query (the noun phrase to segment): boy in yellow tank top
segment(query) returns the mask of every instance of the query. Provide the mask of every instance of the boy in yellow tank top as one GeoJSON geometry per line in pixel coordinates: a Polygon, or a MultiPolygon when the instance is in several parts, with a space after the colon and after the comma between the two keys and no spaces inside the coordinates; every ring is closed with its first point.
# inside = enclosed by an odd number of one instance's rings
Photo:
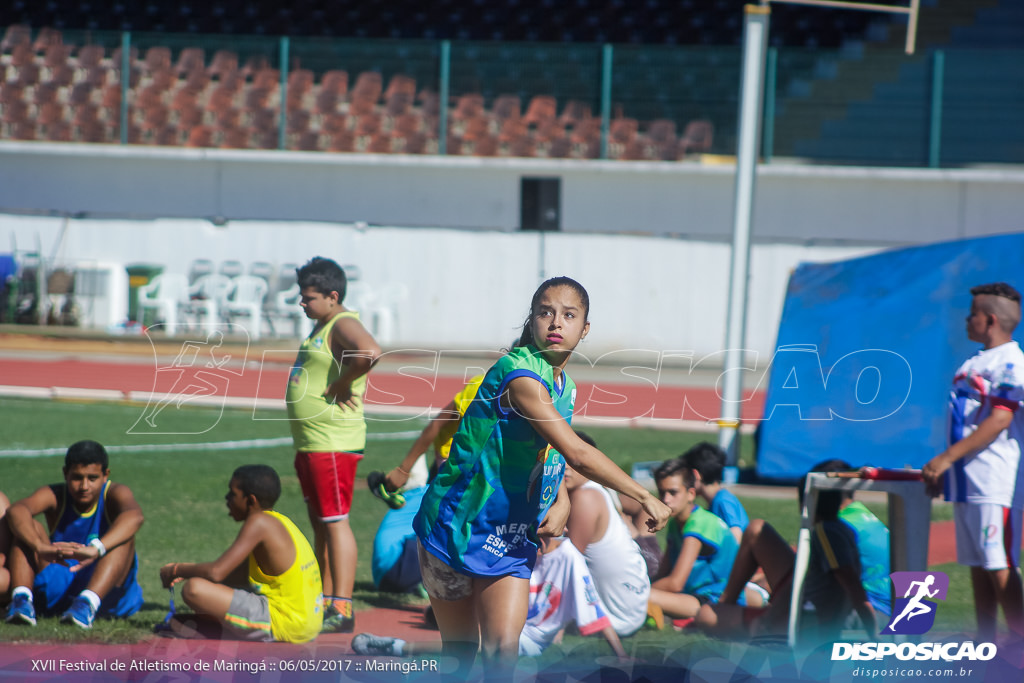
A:
{"type": "Polygon", "coordinates": [[[163,586],[168,587],[183,579],[188,579],[182,592],[185,601],[200,617],[215,618],[220,628],[193,629],[180,616],[170,620],[168,628],[175,635],[194,638],[197,629],[202,635],[254,641],[308,642],[320,633],[323,617],[321,580],[316,558],[308,542],[290,519],[272,509],[280,494],[280,479],[275,470],[267,465],[244,465],[234,471],[225,497],[229,514],[243,525],[234,542],[216,561],[200,563],[170,563],[159,569],[163,586]]]}
{"type": "Polygon", "coordinates": [[[382,353],[372,335],[360,323],[358,314],[342,305],[346,290],[346,279],[343,269],[332,260],[316,257],[296,271],[301,294],[300,305],[308,318],[315,321],[314,329],[303,342],[289,376],[286,403],[296,452],[295,465],[314,531],[314,545],[323,579],[325,607],[324,632],[351,632],[354,627],[351,600],[357,564],[357,545],[348,520],[357,466],[365,448],[366,426],[363,411],[366,376],[382,353]]]}

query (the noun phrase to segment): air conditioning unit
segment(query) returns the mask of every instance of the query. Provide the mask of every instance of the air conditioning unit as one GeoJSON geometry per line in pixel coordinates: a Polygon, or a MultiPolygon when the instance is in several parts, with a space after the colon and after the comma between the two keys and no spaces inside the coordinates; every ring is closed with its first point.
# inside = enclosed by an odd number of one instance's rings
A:
{"type": "Polygon", "coordinates": [[[75,285],[74,296],[80,312],[79,316],[80,324],[83,328],[107,329],[124,324],[128,317],[128,301],[129,285],[127,272],[123,264],[111,263],[84,262],[75,265],[75,285]]]}

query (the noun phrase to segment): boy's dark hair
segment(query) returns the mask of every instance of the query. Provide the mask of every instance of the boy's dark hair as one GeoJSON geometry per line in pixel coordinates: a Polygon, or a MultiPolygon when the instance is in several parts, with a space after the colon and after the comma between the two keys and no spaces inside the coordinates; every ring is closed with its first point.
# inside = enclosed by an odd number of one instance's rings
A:
{"type": "Polygon", "coordinates": [[[680,457],[674,457],[666,460],[654,470],[653,477],[656,482],[671,476],[678,475],[683,476],[685,481],[685,477],[686,465],[680,457]]]}
{"type": "Polygon", "coordinates": [[[343,302],[346,293],[347,279],[344,270],[335,261],[317,256],[301,267],[296,269],[297,282],[300,289],[311,287],[323,295],[327,295],[333,292],[338,292],[338,302],[343,302]]]}
{"type": "MultiPolygon", "coordinates": [[[[852,492],[836,490],[821,490],[818,494],[817,506],[813,518],[817,521],[836,520],[843,501],[853,497],[852,492]]],[[[802,479],[798,492],[798,496],[801,509],[803,508],[806,485],[809,474],[815,472],[834,472],[849,471],[854,468],[847,462],[837,459],[831,459],[816,463],[802,479]]]]}
{"type": "Polygon", "coordinates": [[[589,312],[589,296],[585,288],[578,282],[566,276],[558,276],[547,280],[540,285],[535,292],[531,301],[530,310],[526,318],[520,338],[516,346],[524,346],[533,343],[531,324],[541,297],[550,288],[561,286],[567,286],[574,290],[580,298],[583,309],[584,321],[586,323],[589,312]]]}
{"type": "Polygon", "coordinates": [[[1021,294],[1012,286],[1004,282],[998,282],[975,286],[969,290],[972,296],[985,295],[989,295],[996,296],[1008,299],[1019,304],[1021,303],[1021,294]]]}
{"type": "Polygon", "coordinates": [[[245,496],[254,495],[256,499],[264,510],[272,509],[281,494],[281,484],[277,472],[270,466],[257,464],[240,466],[233,473],[232,477],[237,483],[239,488],[245,496]]]}
{"type": "Polygon", "coordinates": [[[705,441],[697,444],[685,452],[681,457],[687,468],[696,470],[705,484],[712,484],[719,483],[722,479],[722,474],[726,461],[726,453],[716,445],[705,441]]]}
{"type": "Polygon", "coordinates": [[[75,465],[84,465],[99,464],[104,472],[108,471],[109,461],[108,455],[105,449],[100,443],[90,440],[81,440],[71,445],[66,452],[64,463],[64,467],[66,470],[75,465]]]}
{"type": "Polygon", "coordinates": [[[574,430],[576,435],[585,443],[593,447],[597,447],[595,440],[585,432],[581,430],[574,430]]]}
{"type": "Polygon", "coordinates": [[[1021,295],[1015,288],[1004,282],[997,282],[973,287],[970,291],[973,297],[983,297],[976,300],[979,308],[984,313],[996,316],[1001,330],[1007,334],[1012,334],[1021,320],[1021,295]]]}

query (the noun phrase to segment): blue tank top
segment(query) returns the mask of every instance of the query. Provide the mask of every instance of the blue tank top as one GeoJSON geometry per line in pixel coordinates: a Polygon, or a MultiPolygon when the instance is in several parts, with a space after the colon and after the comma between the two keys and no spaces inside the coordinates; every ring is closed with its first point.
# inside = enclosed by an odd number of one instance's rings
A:
{"type": "Polygon", "coordinates": [[[75,542],[88,545],[93,539],[99,538],[109,529],[110,521],[107,516],[105,500],[108,491],[112,483],[108,480],[101,491],[96,504],[88,511],[80,513],[69,499],[67,493],[67,486],[63,484],[52,485],[51,489],[60,503],[58,519],[50,533],[51,542],[75,542]]]}

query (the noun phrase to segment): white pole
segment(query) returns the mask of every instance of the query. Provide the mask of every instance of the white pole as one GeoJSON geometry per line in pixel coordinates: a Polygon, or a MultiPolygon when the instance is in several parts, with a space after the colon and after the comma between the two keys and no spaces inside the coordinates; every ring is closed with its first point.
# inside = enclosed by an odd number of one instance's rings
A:
{"type": "Polygon", "coordinates": [[[719,445],[727,454],[726,481],[735,480],[737,463],[737,441],[740,419],[749,269],[751,222],[758,150],[760,146],[763,88],[770,10],[767,5],[745,5],[743,62],[738,133],[738,147],[734,199],[734,218],[729,289],[723,393],[719,421],[719,445]]]}

